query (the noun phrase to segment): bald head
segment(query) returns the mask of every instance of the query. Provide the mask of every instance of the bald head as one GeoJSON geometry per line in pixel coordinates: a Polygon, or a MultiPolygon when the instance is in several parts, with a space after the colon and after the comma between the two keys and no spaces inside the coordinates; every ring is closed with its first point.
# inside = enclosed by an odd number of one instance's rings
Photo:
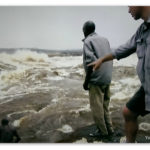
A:
{"type": "Polygon", "coordinates": [[[86,37],[90,34],[94,32],[95,32],[95,25],[93,21],[88,21],[84,23],[83,28],[83,32],[85,37],[86,37]]]}

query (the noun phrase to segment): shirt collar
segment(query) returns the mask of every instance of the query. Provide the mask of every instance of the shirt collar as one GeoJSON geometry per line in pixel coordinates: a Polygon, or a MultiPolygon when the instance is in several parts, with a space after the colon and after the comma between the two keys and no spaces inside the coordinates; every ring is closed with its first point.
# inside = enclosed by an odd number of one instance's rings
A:
{"type": "Polygon", "coordinates": [[[147,21],[144,22],[143,26],[143,30],[147,30],[150,26],[150,16],[147,21]]]}
{"type": "Polygon", "coordinates": [[[90,36],[96,35],[96,32],[94,32],[88,35],[88,36],[81,40],[84,42],[85,40],[86,39],[90,36]]]}

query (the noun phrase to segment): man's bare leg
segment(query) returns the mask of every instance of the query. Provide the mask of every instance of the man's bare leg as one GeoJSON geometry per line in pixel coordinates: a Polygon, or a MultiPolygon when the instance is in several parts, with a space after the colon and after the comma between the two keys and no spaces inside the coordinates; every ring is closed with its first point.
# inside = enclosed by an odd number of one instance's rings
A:
{"type": "Polygon", "coordinates": [[[134,143],[135,141],[138,129],[138,123],[137,121],[138,115],[129,110],[127,107],[124,107],[123,110],[123,114],[125,121],[125,125],[126,139],[127,141],[125,142],[130,143],[134,143]]]}

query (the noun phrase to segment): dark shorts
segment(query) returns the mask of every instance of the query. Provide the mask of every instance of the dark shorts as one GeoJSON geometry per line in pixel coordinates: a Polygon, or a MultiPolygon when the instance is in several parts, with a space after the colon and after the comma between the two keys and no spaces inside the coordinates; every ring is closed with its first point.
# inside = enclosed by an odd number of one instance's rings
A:
{"type": "Polygon", "coordinates": [[[138,115],[144,116],[149,113],[150,113],[150,112],[145,110],[145,92],[143,87],[141,86],[140,88],[128,102],[127,101],[126,107],[131,111],[137,114],[138,115]]]}

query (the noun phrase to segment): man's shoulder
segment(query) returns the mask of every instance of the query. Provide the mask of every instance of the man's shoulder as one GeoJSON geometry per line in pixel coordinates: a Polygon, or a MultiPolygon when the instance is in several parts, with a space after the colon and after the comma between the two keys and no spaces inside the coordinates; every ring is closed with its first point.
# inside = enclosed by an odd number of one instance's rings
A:
{"type": "Polygon", "coordinates": [[[109,42],[108,41],[108,39],[107,38],[102,36],[98,36],[100,40],[105,41],[109,42]]]}
{"type": "Polygon", "coordinates": [[[96,34],[92,36],[88,36],[85,40],[84,42],[88,44],[90,42],[99,40],[100,41],[107,41],[108,43],[108,39],[104,37],[97,34],[96,34]]]}

